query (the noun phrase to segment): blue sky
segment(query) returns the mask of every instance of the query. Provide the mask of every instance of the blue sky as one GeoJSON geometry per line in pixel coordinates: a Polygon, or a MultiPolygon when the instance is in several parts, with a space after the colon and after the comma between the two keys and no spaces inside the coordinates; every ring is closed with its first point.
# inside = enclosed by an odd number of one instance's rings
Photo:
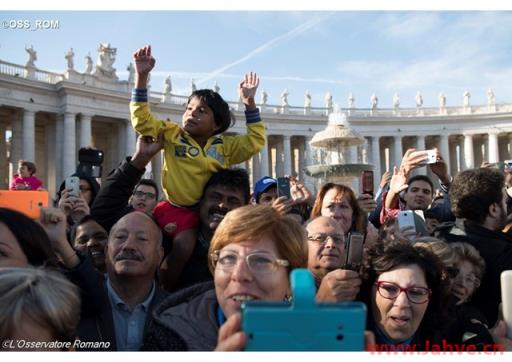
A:
{"type": "Polygon", "coordinates": [[[357,107],[369,108],[371,93],[377,93],[380,107],[391,107],[393,94],[399,92],[402,107],[413,106],[416,92],[421,91],[425,106],[437,106],[437,97],[440,92],[446,93],[448,106],[461,105],[465,89],[471,92],[471,104],[486,103],[486,89],[494,88],[497,103],[512,103],[512,12],[451,11],[240,11],[136,11],[56,11],[48,12],[26,11],[0,11],[0,20],[23,19],[59,20],[59,30],[24,30],[0,29],[0,60],[24,65],[28,57],[23,47],[33,45],[38,55],[36,66],[42,69],[63,72],[66,64],[64,55],[71,46],[75,53],[75,68],[82,72],[85,68],[84,58],[89,51],[96,62],[96,48],[100,42],[110,42],[117,50],[116,68],[121,79],[127,79],[126,67],[135,48],[151,43],[157,63],[151,81],[153,91],[162,90],[164,77],[171,74],[174,93],[188,94],[192,77],[200,87],[211,87],[216,79],[224,98],[235,99],[237,83],[245,72],[255,70],[261,77],[260,91],[263,87],[269,95],[269,103],[278,104],[280,92],[288,88],[290,105],[302,106],[306,89],[311,93],[313,106],[323,106],[325,92],[331,91],[335,103],[345,108],[349,92],[353,92],[357,107]]]}

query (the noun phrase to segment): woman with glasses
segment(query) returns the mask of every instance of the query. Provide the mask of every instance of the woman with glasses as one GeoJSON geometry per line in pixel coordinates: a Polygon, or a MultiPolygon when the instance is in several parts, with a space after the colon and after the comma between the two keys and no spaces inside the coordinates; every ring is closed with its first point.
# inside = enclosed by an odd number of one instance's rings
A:
{"type": "Polygon", "coordinates": [[[485,262],[476,249],[472,245],[462,242],[448,244],[453,251],[457,259],[456,266],[457,273],[453,276],[452,283],[450,304],[448,306],[452,318],[447,335],[448,340],[458,344],[474,345],[477,350],[484,350],[485,345],[490,345],[494,343],[492,332],[489,328],[487,320],[480,310],[470,303],[471,298],[479,287],[485,271],[485,262]]]}
{"type": "Polygon", "coordinates": [[[431,344],[441,342],[439,328],[443,320],[441,316],[441,301],[444,294],[441,277],[442,268],[438,259],[430,252],[422,248],[414,247],[409,241],[397,240],[380,240],[368,248],[364,268],[365,281],[363,282],[361,295],[367,303],[368,309],[368,327],[374,332],[378,346],[390,350],[423,350],[428,348],[427,342],[431,344]]]}
{"type": "Polygon", "coordinates": [[[215,282],[202,283],[180,291],[170,296],[155,310],[154,317],[143,346],[142,350],[189,350],[200,351],[215,350],[219,341],[221,349],[229,345],[228,349],[242,349],[245,342],[245,336],[240,331],[240,310],[242,302],[252,300],[277,301],[290,300],[290,291],[289,272],[293,269],[307,266],[307,248],[305,232],[301,226],[289,216],[281,215],[270,206],[258,205],[250,205],[235,209],[228,213],[218,227],[211,241],[209,251],[209,265],[215,282]],[[222,325],[222,332],[218,333],[222,325]]]}

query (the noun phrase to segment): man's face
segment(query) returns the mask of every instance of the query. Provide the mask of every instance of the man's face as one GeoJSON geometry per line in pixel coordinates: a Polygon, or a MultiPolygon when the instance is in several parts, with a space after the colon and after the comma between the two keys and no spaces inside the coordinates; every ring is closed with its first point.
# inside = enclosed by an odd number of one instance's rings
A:
{"type": "Polygon", "coordinates": [[[272,205],[273,202],[278,198],[277,191],[277,186],[273,186],[268,188],[268,189],[261,193],[258,203],[264,205],[272,205]]]}
{"type": "Polygon", "coordinates": [[[159,233],[158,227],[150,218],[150,217],[142,212],[133,212],[126,215],[117,222],[113,227],[110,234],[106,249],[107,255],[107,270],[109,275],[137,277],[143,276],[152,277],[159,266],[163,256],[163,249],[161,245],[161,236],[159,233]]]}
{"type": "Polygon", "coordinates": [[[108,236],[104,228],[95,221],[91,220],[79,225],[76,229],[76,234],[74,242],[74,248],[84,253],[90,253],[95,265],[98,269],[103,269],[105,265],[105,256],[104,251],[108,236]]]}
{"type": "Polygon", "coordinates": [[[314,274],[321,277],[325,276],[329,272],[341,267],[345,258],[345,252],[344,233],[341,225],[332,218],[324,216],[320,216],[307,225],[308,244],[308,269],[314,274]]]}
{"type": "Polygon", "coordinates": [[[210,229],[213,233],[223,219],[227,212],[239,207],[245,205],[244,194],[242,190],[232,189],[222,185],[214,185],[216,186],[211,186],[207,189],[203,198],[200,203],[200,223],[210,229]]]}
{"type": "Polygon", "coordinates": [[[433,195],[431,186],[428,182],[420,180],[416,180],[409,185],[409,187],[404,196],[405,201],[408,209],[413,210],[426,210],[429,206],[431,204],[433,195]]]}
{"type": "Polygon", "coordinates": [[[130,204],[133,208],[137,210],[141,209],[146,212],[151,213],[154,208],[157,204],[156,191],[153,187],[149,185],[145,185],[141,184],[135,190],[130,200],[130,204]]]}

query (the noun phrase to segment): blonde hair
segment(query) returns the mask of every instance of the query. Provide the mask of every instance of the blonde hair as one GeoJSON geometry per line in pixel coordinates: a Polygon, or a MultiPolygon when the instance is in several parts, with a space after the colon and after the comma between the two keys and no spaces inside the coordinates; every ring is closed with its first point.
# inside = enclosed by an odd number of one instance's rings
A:
{"type": "Polygon", "coordinates": [[[458,256],[460,261],[467,261],[475,267],[476,277],[481,280],[485,271],[486,264],[485,261],[480,254],[477,249],[470,244],[463,242],[456,242],[450,244],[450,246],[458,256]]]}
{"type": "Polygon", "coordinates": [[[5,268],[0,270],[0,340],[8,339],[19,325],[21,318],[26,317],[43,327],[49,327],[57,341],[74,341],[80,317],[80,300],[78,288],[58,272],[40,268],[5,268]]]}
{"type": "Polygon", "coordinates": [[[218,226],[212,239],[210,245],[208,258],[210,271],[214,274],[214,265],[212,259],[212,253],[223,248],[228,244],[246,241],[257,241],[266,236],[270,238],[274,243],[278,252],[278,257],[287,260],[290,264],[288,269],[303,268],[307,267],[307,257],[308,253],[306,239],[306,234],[304,229],[298,222],[288,215],[282,215],[270,206],[262,205],[247,205],[233,210],[229,212],[218,226]]]}

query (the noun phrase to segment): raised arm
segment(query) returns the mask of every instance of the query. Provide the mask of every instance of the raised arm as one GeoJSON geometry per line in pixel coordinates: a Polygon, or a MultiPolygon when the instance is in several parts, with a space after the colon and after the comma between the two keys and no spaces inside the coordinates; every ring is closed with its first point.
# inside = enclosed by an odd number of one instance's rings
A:
{"type": "Polygon", "coordinates": [[[256,94],[257,89],[259,85],[259,78],[256,73],[250,72],[245,75],[244,79],[241,80],[239,84],[239,93],[242,100],[246,108],[246,111],[252,111],[256,109],[256,104],[254,99],[256,94]]]}
{"type": "Polygon", "coordinates": [[[133,62],[134,60],[136,74],[135,75],[135,87],[141,89],[147,88],[147,84],[148,78],[150,72],[154,67],[156,62],[155,58],[151,54],[151,45],[147,45],[142,48],[137,49],[133,55],[133,62]]]}

